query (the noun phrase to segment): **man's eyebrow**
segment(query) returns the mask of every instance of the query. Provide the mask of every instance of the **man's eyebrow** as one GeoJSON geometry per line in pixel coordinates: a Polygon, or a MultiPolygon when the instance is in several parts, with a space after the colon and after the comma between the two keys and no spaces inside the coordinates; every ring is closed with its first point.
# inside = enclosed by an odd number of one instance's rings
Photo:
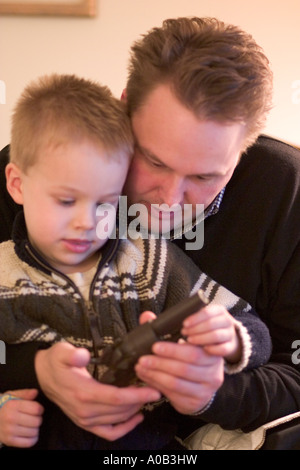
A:
{"type": "Polygon", "coordinates": [[[198,176],[200,178],[206,178],[221,177],[225,177],[227,173],[228,172],[217,172],[218,171],[214,172],[205,173],[199,174],[194,176],[198,176]]]}
{"type": "MultiPolygon", "coordinates": [[[[142,154],[161,164],[162,166],[166,166],[160,159],[159,157],[158,157],[149,150],[143,147],[136,142],[135,144],[136,146],[142,154]]],[[[221,172],[215,171],[217,172],[212,172],[197,174],[189,175],[194,177],[203,178],[207,178],[222,177],[226,176],[227,172],[221,172]]]]}
{"type": "Polygon", "coordinates": [[[148,149],[142,146],[136,141],[135,144],[139,151],[145,155],[159,162],[161,162],[161,160],[154,154],[148,149]]]}

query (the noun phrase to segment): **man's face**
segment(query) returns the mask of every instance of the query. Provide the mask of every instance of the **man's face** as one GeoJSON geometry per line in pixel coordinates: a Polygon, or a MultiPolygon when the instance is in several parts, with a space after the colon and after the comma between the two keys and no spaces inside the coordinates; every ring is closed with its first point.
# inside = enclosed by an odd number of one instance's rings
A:
{"type": "MultiPolygon", "coordinates": [[[[239,160],[244,141],[244,126],[238,122],[227,125],[211,121],[200,120],[177,100],[167,85],[160,85],[149,95],[144,105],[133,114],[132,124],[136,142],[135,151],[123,193],[127,195],[129,204],[137,203],[146,205],[148,213],[148,221],[150,225],[151,204],[164,204],[183,208],[184,204],[193,205],[193,217],[196,212],[196,204],[203,204],[206,209],[230,179],[239,160]]],[[[163,218],[165,214],[161,213],[157,217],[163,218]]]]}

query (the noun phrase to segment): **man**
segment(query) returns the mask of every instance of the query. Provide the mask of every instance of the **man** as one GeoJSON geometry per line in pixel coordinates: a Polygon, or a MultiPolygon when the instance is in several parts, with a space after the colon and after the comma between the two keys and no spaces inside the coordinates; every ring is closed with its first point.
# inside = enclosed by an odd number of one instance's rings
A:
{"type": "MultiPolygon", "coordinates": [[[[204,267],[209,274],[250,302],[270,328],[274,346],[272,362],[256,371],[226,378],[223,385],[206,411],[201,414],[204,421],[217,423],[226,428],[241,428],[248,432],[266,422],[299,410],[299,367],[292,358],[293,342],[300,338],[299,313],[300,297],[298,291],[299,280],[300,194],[299,188],[300,166],[299,152],[275,140],[262,137],[241,157],[242,153],[255,141],[262,128],[271,104],[272,77],[266,57],[250,36],[235,28],[210,19],[183,19],[165,21],[162,28],[155,28],[133,45],[126,94],[127,102],[136,141],[136,151],[125,187],[130,203],[144,203],[148,208],[153,204],[204,204],[206,211],[204,245],[200,250],[187,249],[191,232],[174,240],[198,265],[204,267]]],[[[155,378],[154,368],[142,376],[149,382],[155,378]]]]}
{"type": "MultiPolygon", "coordinates": [[[[138,376],[177,404],[177,410],[186,414],[199,414],[203,423],[216,423],[225,428],[249,431],[267,422],[298,411],[300,406],[300,382],[299,365],[293,358],[293,342],[300,338],[298,315],[300,300],[298,275],[300,259],[299,240],[300,229],[299,152],[284,144],[265,137],[258,138],[271,104],[272,78],[267,59],[251,37],[238,29],[213,19],[187,19],[167,20],[161,28],[155,28],[133,46],[126,97],[136,141],[136,149],[131,169],[124,190],[131,203],[143,203],[149,210],[151,204],[192,205],[201,204],[205,205],[204,244],[200,250],[186,249],[193,234],[188,230],[174,241],[198,264],[215,279],[252,304],[269,327],[273,341],[273,356],[268,364],[253,371],[230,376],[224,374],[224,364],[193,345],[157,344],[153,356],[142,358],[137,367],[138,376]]],[[[83,389],[78,380],[87,361],[83,351],[75,351],[65,345],[37,351],[29,345],[26,353],[35,359],[35,369],[31,369],[32,379],[2,375],[0,384],[5,388],[39,386],[48,398],[58,404],[72,420],[82,427],[109,439],[116,439],[127,433],[126,422],[113,421],[118,399],[133,407],[137,399],[131,389],[122,390],[119,395],[105,397],[106,405],[98,403],[101,384],[85,380],[83,389]]],[[[11,346],[7,352],[8,361],[20,360],[24,346],[11,346]]],[[[13,219],[12,211],[1,207],[9,223],[13,219]]]]}

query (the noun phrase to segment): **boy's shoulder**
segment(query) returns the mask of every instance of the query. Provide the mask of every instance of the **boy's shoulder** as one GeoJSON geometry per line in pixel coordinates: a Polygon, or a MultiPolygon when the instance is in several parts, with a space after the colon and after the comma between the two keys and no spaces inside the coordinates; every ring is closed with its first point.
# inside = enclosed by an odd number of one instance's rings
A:
{"type": "Polygon", "coordinates": [[[12,239],[4,242],[0,243],[0,285],[2,286],[8,284],[10,279],[19,277],[22,273],[22,266],[21,268],[22,262],[18,257],[15,252],[15,245],[12,239]]]}
{"type": "Polygon", "coordinates": [[[164,238],[146,237],[139,237],[136,239],[128,238],[120,241],[117,258],[117,262],[122,264],[128,270],[133,269],[133,264],[136,271],[142,271],[146,269],[159,273],[165,273],[167,276],[172,270],[172,275],[187,273],[187,275],[198,276],[201,271],[192,260],[191,258],[186,255],[182,249],[177,246],[170,240],[164,238]]]}

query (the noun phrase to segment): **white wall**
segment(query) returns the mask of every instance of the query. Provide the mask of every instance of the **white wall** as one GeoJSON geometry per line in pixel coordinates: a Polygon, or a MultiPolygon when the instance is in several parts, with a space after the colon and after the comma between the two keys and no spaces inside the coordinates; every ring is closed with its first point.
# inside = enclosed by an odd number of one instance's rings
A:
{"type": "Polygon", "coordinates": [[[3,94],[0,89],[0,148],[9,142],[10,116],[16,101],[26,84],[40,75],[53,72],[64,73],[73,73],[96,80],[108,85],[116,96],[120,96],[126,80],[129,49],[132,42],[153,26],[160,25],[162,20],[168,17],[173,17],[194,15],[201,16],[215,16],[227,22],[237,24],[252,34],[263,47],[271,62],[275,77],[275,106],[271,113],[266,129],[266,133],[300,146],[300,0],[202,0],[98,0],[98,15],[94,18],[7,16],[0,17],[0,80],[6,84],[6,103],[3,105],[3,94]]]}

